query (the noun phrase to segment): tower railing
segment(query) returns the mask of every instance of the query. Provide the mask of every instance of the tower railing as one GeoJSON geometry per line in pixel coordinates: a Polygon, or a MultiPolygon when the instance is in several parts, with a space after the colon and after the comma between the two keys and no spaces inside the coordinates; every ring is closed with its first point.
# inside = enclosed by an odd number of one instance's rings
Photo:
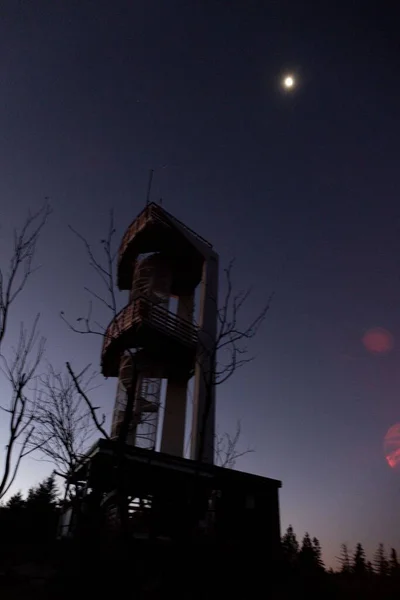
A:
{"type": "Polygon", "coordinates": [[[170,223],[164,217],[164,213],[174,222],[178,223],[182,227],[197,239],[209,247],[213,245],[210,243],[175,217],[153,203],[146,207],[138,217],[133,221],[124,234],[119,250],[119,261],[126,250],[127,247],[135,235],[144,228],[147,223],[151,220],[157,221],[170,228],[170,223]]]}
{"type": "Polygon", "coordinates": [[[149,205],[131,224],[126,231],[123,237],[119,250],[119,260],[120,260],[131,240],[139,231],[143,229],[149,220],[151,213],[149,205]]]}
{"type": "Polygon", "coordinates": [[[197,327],[192,323],[172,313],[164,307],[154,303],[146,297],[139,296],[120,311],[109,325],[105,333],[102,352],[103,354],[112,342],[136,324],[147,322],[159,331],[172,337],[187,345],[192,346],[196,344],[198,336],[197,327]]]}

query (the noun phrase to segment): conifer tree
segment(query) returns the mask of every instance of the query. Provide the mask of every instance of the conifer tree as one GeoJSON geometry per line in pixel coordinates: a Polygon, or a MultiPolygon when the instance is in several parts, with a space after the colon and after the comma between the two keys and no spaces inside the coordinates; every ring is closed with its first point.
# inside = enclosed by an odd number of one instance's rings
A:
{"type": "Polygon", "coordinates": [[[349,574],[351,571],[351,566],[348,547],[345,543],[341,544],[341,550],[338,559],[340,566],[340,572],[344,574],[349,574]]]}
{"type": "Polygon", "coordinates": [[[352,565],[352,571],[356,576],[361,577],[365,576],[367,571],[366,558],[365,552],[361,543],[357,543],[353,558],[352,565]]]}
{"type": "Polygon", "coordinates": [[[389,571],[391,576],[395,576],[398,577],[400,573],[400,566],[399,564],[396,550],[393,548],[391,548],[389,563],[389,571]]]}
{"type": "Polygon", "coordinates": [[[373,563],[374,563],[375,570],[378,575],[382,577],[387,577],[389,570],[389,564],[387,560],[386,555],[384,548],[384,544],[380,543],[376,552],[375,551],[374,559],[373,563]]]}
{"type": "Polygon", "coordinates": [[[299,544],[297,540],[296,534],[294,533],[292,525],[289,525],[285,534],[282,539],[282,550],[284,559],[288,564],[292,566],[296,564],[298,558],[299,552],[299,544]]]}
{"type": "Polygon", "coordinates": [[[315,536],[312,540],[312,544],[314,552],[314,557],[315,563],[318,568],[322,570],[325,570],[325,566],[322,559],[322,551],[321,546],[319,541],[315,536]]]}

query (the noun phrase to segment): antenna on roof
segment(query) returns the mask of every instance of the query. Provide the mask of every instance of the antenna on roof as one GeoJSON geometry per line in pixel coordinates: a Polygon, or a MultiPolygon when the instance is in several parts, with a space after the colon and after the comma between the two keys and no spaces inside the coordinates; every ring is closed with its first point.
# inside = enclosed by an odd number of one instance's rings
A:
{"type": "Polygon", "coordinates": [[[150,169],[149,174],[148,186],[147,190],[146,203],[146,207],[150,202],[150,197],[152,182],[153,177],[154,169],[150,169]]]}

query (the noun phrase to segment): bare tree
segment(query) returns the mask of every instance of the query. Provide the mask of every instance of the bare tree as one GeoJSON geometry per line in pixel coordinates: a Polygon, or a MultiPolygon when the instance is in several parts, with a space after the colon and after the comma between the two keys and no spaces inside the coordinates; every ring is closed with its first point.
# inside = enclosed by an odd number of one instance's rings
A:
{"type": "MultiPolygon", "coordinates": [[[[80,374],[75,374],[71,367],[70,363],[68,361],[66,364],[68,372],[74,384],[76,390],[80,397],[82,398],[86,405],[90,415],[97,430],[102,434],[105,439],[109,439],[109,434],[104,430],[105,415],[102,415],[101,419],[98,418],[96,411],[99,408],[94,406],[80,382],[80,374]]],[[[86,368],[80,373],[83,373],[87,368],[86,368]]]]}
{"type": "Polygon", "coordinates": [[[233,469],[235,466],[238,459],[250,453],[254,452],[254,450],[250,448],[243,450],[239,449],[239,446],[241,434],[241,425],[240,421],[237,421],[235,433],[232,435],[226,432],[222,434],[216,433],[215,438],[215,461],[218,466],[233,469]]]}
{"type": "Polygon", "coordinates": [[[250,296],[252,290],[249,288],[245,291],[234,292],[233,288],[232,275],[234,260],[232,260],[224,270],[226,289],[224,300],[217,312],[218,330],[215,346],[212,351],[215,353],[216,363],[215,371],[205,375],[213,386],[224,383],[235,373],[237,369],[252,361],[255,357],[249,356],[248,341],[255,337],[267,314],[274,294],[272,293],[265,304],[258,313],[247,322],[242,322],[242,310],[250,296]]]}
{"type": "Polygon", "coordinates": [[[76,382],[82,393],[78,392],[73,378],[70,373],[64,375],[49,366],[48,372],[40,377],[40,390],[32,421],[35,426],[29,441],[29,446],[40,449],[41,454],[57,468],[56,474],[66,479],[74,467],[82,460],[94,431],[94,427],[89,408],[83,400],[83,396],[88,390],[94,375],[86,379],[86,369],[76,376],[76,382]]]}
{"type": "MultiPolygon", "coordinates": [[[[90,298],[86,315],[77,317],[75,324],[66,318],[62,310],[61,317],[70,329],[76,333],[97,335],[103,338],[106,333],[106,327],[93,318],[93,301],[105,309],[109,316],[109,321],[114,320],[116,336],[122,333],[119,321],[116,317],[118,313],[118,305],[116,291],[115,274],[116,270],[115,265],[118,251],[115,247],[115,231],[113,213],[111,210],[107,235],[100,242],[102,252],[99,256],[85,237],[71,227],[69,228],[82,243],[90,266],[101,281],[102,291],[97,292],[88,287],[84,287],[90,298]]],[[[146,418],[135,404],[135,393],[129,393],[127,399],[123,419],[118,434],[119,447],[123,448],[132,427],[136,427],[139,423],[143,423],[146,418]]],[[[77,390],[81,395],[89,410],[96,428],[107,439],[110,439],[104,428],[104,421],[97,417],[96,410],[87,393],[82,393],[83,391],[78,383],[78,379],[70,363],[67,363],[67,368],[77,390]]],[[[128,349],[124,352],[131,360],[132,368],[130,388],[135,391],[138,380],[138,372],[134,349],[128,349]]],[[[138,439],[144,436],[137,434],[138,439]]]]}
{"type": "Polygon", "coordinates": [[[7,358],[3,351],[3,347],[11,315],[13,305],[24,289],[29,278],[34,271],[33,264],[38,239],[50,213],[49,205],[45,204],[42,209],[33,214],[29,214],[21,230],[14,230],[14,246],[7,270],[0,269],[0,356],[2,371],[11,386],[11,393],[9,401],[0,407],[8,417],[8,434],[2,466],[0,470],[0,499],[7,493],[15,479],[22,459],[33,450],[30,442],[34,427],[32,418],[34,401],[27,385],[35,379],[36,371],[44,351],[44,339],[39,337],[37,330],[39,314],[36,318],[30,332],[21,324],[18,342],[14,349],[12,358],[7,358]]]}
{"type": "MultiPolygon", "coordinates": [[[[232,272],[234,264],[233,259],[224,270],[226,292],[222,303],[217,309],[217,322],[218,326],[216,339],[210,347],[205,345],[199,350],[208,354],[208,361],[201,361],[212,366],[210,370],[202,369],[206,392],[205,408],[202,418],[198,459],[201,460],[204,452],[205,432],[209,415],[213,402],[213,389],[231,378],[237,370],[255,358],[249,355],[248,341],[255,337],[265,319],[275,293],[270,295],[265,304],[257,314],[252,318],[243,322],[242,315],[243,309],[251,293],[251,288],[235,293],[232,280],[232,272]]],[[[238,441],[237,432],[232,438],[228,433],[222,436],[225,446],[230,446],[232,455],[232,443],[236,438],[235,447],[238,441]]],[[[221,437],[217,442],[216,453],[221,453],[221,448],[218,449],[218,441],[221,447],[221,437]]]]}
{"type": "Polygon", "coordinates": [[[0,269],[0,351],[6,332],[11,308],[15,301],[23,290],[29,278],[35,270],[33,264],[38,239],[50,213],[50,207],[46,203],[39,211],[33,214],[29,214],[23,226],[20,231],[14,230],[14,245],[12,254],[7,271],[0,269]]]}
{"type": "MultiPolygon", "coordinates": [[[[242,310],[251,294],[251,289],[235,293],[232,281],[232,272],[234,264],[233,259],[224,271],[226,292],[223,302],[217,311],[218,325],[217,337],[210,348],[200,348],[199,358],[202,351],[210,353],[209,362],[213,366],[210,371],[202,370],[206,389],[206,405],[202,420],[202,430],[199,454],[200,461],[204,450],[204,432],[212,403],[212,389],[225,382],[241,367],[254,359],[249,355],[247,343],[256,335],[268,312],[273,294],[269,298],[258,314],[246,323],[242,323],[242,310]]],[[[112,211],[107,236],[101,240],[102,258],[97,256],[86,238],[74,229],[70,228],[83,244],[91,267],[101,280],[103,291],[98,293],[89,288],[85,288],[91,298],[86,315],[77,318],[76,325],[66,318],[62,311],[61,316],[71,330],[80,334],[105,335],[106,328],[93,318],[93,299],[108,310],[118,329],[117,308],[115,277],[115,263],[117,255],[114,242],[115,231],[112,211]]],[[[135,399],[132,393],[128,399],[119,436],[120,443],[125,443],[131,421],[135,416],[134,405],[135,399]]],[[[232,444],[237,445],[238,440],[237,431],[233,437],[228,434],[222,436],[223,444],[230,446],[229,456],[236,454],[232,450],[232,444]]],[[[131,388],[135,389],[138,374],[133,368],[131,388]]],[[[97,419],[97,428],[106,438],[104,429],[97,419]]],[[[88,406],[92,403],[85,393],[84,398],[88,406]]],[[[220,438],[218,453],[224,452],[221,448],[222,441],[220,438]]],[[[68,364],[69,373],[74,376],[73,368],[68,364]]],[[[134,353],[128,349],[127,353],[134,357],[134,353]]],[[[228,461],[231,465],[234,461],[231,457],[228,461]]],[[[92,416],[95,417],[95,410],[92,409],[92,416]]],[[[135,360],[131,361],[135,368],[135,360]]]]}
{"type": "Polygon", "coordinates": [[[35,409],[35,400],[32,396],[32,390],[28,389],[28,384],[34,380],[36,371],[44,352],[44,338],[38,339],[37,331],[38,315],[30,333],[21,325],[18,345],[14,351],[14,356],[11,361],[6,359],[2,354],[0,357],[2,365],[1,370],[8,380],[11,387],[11,395],[8,405],[0,407],[9,417],[8,424],[9,428],[2,475],[0,482],[0,499],[8,492],[16,477],[22,459],[37,448],[30,444],[34,429],[33,416],[35,409]],[[15,447],[19,444],[19,450],[15,447]],[[16,454],[15,459],[14,450],[16,454]]]}
{"type": "Polygon", "coordinates": [[[88,304],[87,314],[84,316],[79,316],[75,321],[80,325],[74,325],[70,320],[66,318],[63,311],[60,312],[61,317],[70,329],[76,333],[83,334],[91,334],[103,337],[106,331],[105,327],[97,321],[93,319],[93,298],[110,313],[112,318],[116,316],[118,311],[117,306],[115,278],[115,264],[118,251],[114,247],[114,240],[116,231],[114,225],[113,210],[110,214],[108,233],[106,237],[100,241],[102,252],[102,257],[98,257],[92,247],[84,236],[70,226],[69,228],[82,243],[90,266],[94,272],[100,279],[103,288],[102,292],[98,293],[91,289],[85,286],[85,289],[91,298],[88,304]]]}
{"type": "MultiPolygon", "coordinates": [[[[61,311],[61,317],[70,329],[79,334],[91,334],[103,337],[106,333],[106,328],[93,318],[93,300],[107,310],[110,320],[114,320],[116,334],[121,333],[119,322],[117,318],[118,310],[117,306],[115,276],[115,264],[118,251],[114,247],[115,230],[113,216],[113,212],[111,211],[107,236],[101,240],[102,256],[98,257],[96,253],[85,237],[71,227],[71,230],[83,244],[90,266],[100,279],[103,290],[99,293],[86,287],[90,299],[86,316],[79,316],[76,321],[76,326],[68,320],[61,311]]],[[[124,537],[127,533],[129,516],[127,499],[125,494],[121,493],[123,477],[122,469],[118,467],[123,461],[126,440],[133,424],[135,428],[142,415],[137,413],[135,405],[136,396],[134,392],[127,394],[126,404],[124,408],[123,419],[118,434],[117,443],[114,449],[115,458],[117,465],[117,478],[121,476],[121,483],[116,486],[116,498],[121,526],[121,533],[124,537]]],[[[68,361],[67,369],[77,392],[85,403],[95,427],[105,439],[111,439],[104,428],[104,418],[99,418],[97,412],[98,408],[94,404],[80,383],[79,378],[68,361]]],[[[131,390],[136,390],[138,379],[138,373],[134,350],[127,349],[126,353],[131,359],[132,369],[130,385],[131,390]]]]}

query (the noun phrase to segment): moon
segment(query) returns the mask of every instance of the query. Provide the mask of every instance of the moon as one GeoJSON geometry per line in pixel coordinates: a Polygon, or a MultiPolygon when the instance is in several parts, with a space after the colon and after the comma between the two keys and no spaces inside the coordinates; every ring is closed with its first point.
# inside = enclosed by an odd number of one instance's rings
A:
{"type": "Polygon", "coordinates": [[[285,89],[292,89],[295,85],[295,79],[293,75],[286,75],[283,79],[283,85],[285,89]]]}

